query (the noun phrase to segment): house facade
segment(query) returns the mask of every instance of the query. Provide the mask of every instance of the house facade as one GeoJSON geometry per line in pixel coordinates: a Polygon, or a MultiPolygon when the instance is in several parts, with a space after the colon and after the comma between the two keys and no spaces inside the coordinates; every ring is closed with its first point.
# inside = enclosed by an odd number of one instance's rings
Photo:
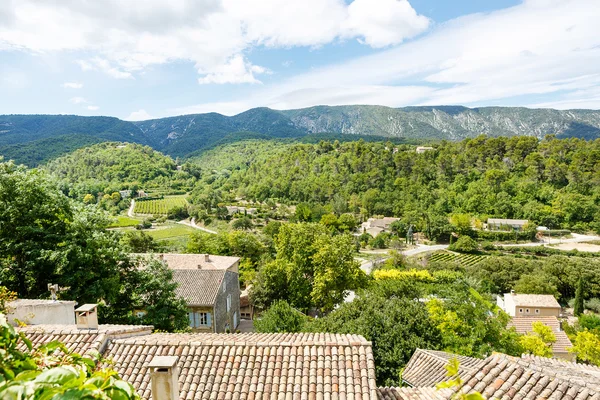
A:
{"type": "Polygon", "coordinates": [[[522,231],[529,222],[528,220],[508,219],[489,218],[487,222],[487,230],[494,231],[522,231]]]}
{"type": "Polygon", "coordinates": [[[384,232],[389,232],[391,229],[391,224],[399,220],[399,218],[389,217],[385,217],[383,218],[370,218],[365,222],[362,223],[361,228],[361,232],[369,234],[374,237],[378,235],[379,233],[384,232]]]}
{"type": "Polygon", "coordinates": [[[512,317],[543,317],[550,316],[559,317],[561,309],[560,305],[557,301],[554,296],[550,295],[528,294],[517,294],[512,292],[497,297],[497,305],[512,317]]]}
{"type": "Polygon", "coordinates": [[[229,271],[217,270],[173,270],[173,279],[178,285],[175,293],[185,300],[189,309],[190,328],[196,332],[234,332],[238,327],[240,320],[240,299],[239,278],[237,273],[229,271]]]}

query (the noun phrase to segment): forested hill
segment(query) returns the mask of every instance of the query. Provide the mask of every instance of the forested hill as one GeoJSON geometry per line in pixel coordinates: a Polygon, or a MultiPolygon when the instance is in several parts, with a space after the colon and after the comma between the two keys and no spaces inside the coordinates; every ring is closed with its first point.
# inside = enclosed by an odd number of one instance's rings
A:
{"type": "Polygon", "coordinates": [[[126,141],[144,144],[169,155],[181,157],[219,143],[238,140],[242,131],[249,136],[259,134],[268,137],[301,137],[317,133],[328,133],[348,135],[363,135],[410,139],[437,140],[441,139],[458,140],[483,134],[494,137],[501,136],[532,136],[542,139],[545,135],[552,134],[561,137],[577,137],[591,139],[600,137],[600,110],[558,110],[498,107],[468,108],[460,106],[443,106],[392,108],[380,106],[357,106],[320,106],[303,109],[278,111],[265,108],[256,108],[231,117],[215,113],[190,115],[135,122],[128,122],[108,117],[96,117],[29,115],[16,115],[0,116],[0,155],[33,165],[97,141],[126,141]]]}

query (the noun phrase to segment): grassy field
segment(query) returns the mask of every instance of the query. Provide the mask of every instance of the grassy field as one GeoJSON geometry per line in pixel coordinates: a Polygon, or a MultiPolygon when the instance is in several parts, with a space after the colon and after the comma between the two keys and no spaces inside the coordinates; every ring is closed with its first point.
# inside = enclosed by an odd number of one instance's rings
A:
{"type": "Polygon", "coordinates": [[[187,204],[186,195],[178,195],[176,196],[166,196],[162,199],[148,200],[136,200],[135,204],[134,213],[138,214],[142,214],[163,215],[167,214],[170,209],[174,207],[183,206],[187,204]]]}
{"type": "Polygon", "coordinates": [[[197,231],[196,229],[180,224],[168,224],[163,226],[159,226],[155,228],[143,231],[148,234],[157,240],[170,239],[187,236],[197,231]]]}
{"type": "Polygon", "coordinates": [[[445,251],[442,251],[431,254],[428,261],[456,262],[460,264],[465,267],[471,266],[476,264],[482,260],[486,256],[474,254],[463,254],[453,253],[445,251]]]}
{"type": "Polygon", "coordinates": [[[137,225],[141,223],[140,219],[131,218],[127,216],[116,216],[116,221],[112,223],[109,227],[110,228],[117,228],[132,227],[137,225]]]}

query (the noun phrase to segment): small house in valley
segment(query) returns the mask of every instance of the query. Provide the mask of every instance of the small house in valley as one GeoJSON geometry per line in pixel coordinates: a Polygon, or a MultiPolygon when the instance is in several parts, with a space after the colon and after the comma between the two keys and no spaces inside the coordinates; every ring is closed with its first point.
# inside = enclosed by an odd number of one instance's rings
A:
{"type": "Polygon", "coordinates": [[[512,219],[489,218],[487,222],[487,230],[494,231],[522,231],[528,223],[528,220],[512,219]]]}
{"type": "Polygon", "coordinates": [[[367,233],[374,237],[383,232],[389,232],[391,229],[391,224],[399,220],[399,218],[389,217],[385,217],[383,218],[370,218],[365,222],[363,222],[361,227],[363,233],[367,233]]]}
{"type": "Polygon", "coordinates": [[[497,301],[498,306],[504,310],[508,314],[512,317],[539,317],[550,316],[559,317],[561,308],[555,297],[551,295],[531,294],[517,294],[513,292],[504,294],[504,296],[498,296],[497,301]]]}

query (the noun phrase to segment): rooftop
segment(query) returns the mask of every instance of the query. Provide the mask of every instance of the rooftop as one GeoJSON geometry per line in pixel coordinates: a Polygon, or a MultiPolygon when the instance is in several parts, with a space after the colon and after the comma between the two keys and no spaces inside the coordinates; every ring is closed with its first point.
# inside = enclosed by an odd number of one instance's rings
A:
{"type": "Polygon", "coordinates": [[[27,338],[31,341],[34,348],[53,341],[58,341],[64,344],[69,350],[82,355],[102,352],[110,339],[141,335],[146,335],[152,333],[153,326],[133,325],[99,325],[98,330],[78,329],[76,325],[32,325],[23,327],[15,328],[20,332],[24,333],[27,338]]]}
{"type": "Polygon", "coordinates": [[[148,365],[155,356],[178,356],[180,399],[256,399],[263,398],[292,399],[376,399],[376,389],[374,363],[370,343],[360,336],[318,333],[274,334],[245,333],[241,334],[157,334],[111,341],[105,353],[122,378],[132,383],[143,399],[151,399],[151,384],[148,365]]]}
{"type": "Polygon", "coordinates": [[[217,297],[219,289],[227,271],[225,270],[209,270],[187,269],[185,270],[173,270],[173,279],[178,285],[176,292],[177,295],[185,299],[188,305],[193,306],[213,306],[217,297]]]}
{"type": "Polygon", "coordinates": [[[517,332],[521,334],[525,334],[533,332],[533,322],[541,322],[545,325],[551,328],[557,339],[552,348],[554,354],[561,353],[568,353],[568,348],[572,347],[572,343],[565,332],[561,330],[560,323],[556,317],[552,316],[542,316],[538,317],[521,317],[513,318],[509,325],[510,326],[514,326],[517,332]]]}
{"type": "Polygon", "coordinates": [[[8,303],[9,307],[26,306],[45,305],[43,306],[62,305],[74,305],[78,303],[74,301],[56,300],[30,299],[18,299],[12,301],[8,303]]]}
{"type": "Polygon", "coordinates": [[[238,257],[224,256],[200,254],[187,254],[165,253],[133,253],[132,255],[145,259],[152,258],[160,259],[166,262],[167,266],[171,269],[191,269],[214,270],[226,270],[231,268],[241,259],[238,257]],[[206,258],[208,255],[208,262],[206,258]]]}
{"type": "MultiPolygon", "coordinates": [[[[467,357],[458,357],[461,368],[459,374],[464,382],[460,390],[466,393],[477,391],[481,393],[488,399],[557,399],[600,400],[600,368],[559,360],[532,356],[514,357],[499,353],[495,353],[484,360],[467,357]]],[[[450,360],[454,355],[448,353],[426,350],[417,350],[406,367],[402,378],[412,384],[406,377],[416,376],[420,379],[412,379],[419,383],[420,388],[426,387],[434,388],[436,383],[446,379],[443,360],[450,360]]],[[[434,397],[412,397],[422,399],[437,399],[434,397]]],[[[445,400],[451,397],[444,395],[445,400]]]]}
{"type": "Polygon", "coordinates": [[[398,388],[388,387],[382,387],[377,389],[378,399],[383,400],[444,400],[449,398],[452,393],[449,389],[438,390],[433,387],[402,387],[398,388]]]}
{"type": "Polygon", "coordinates": [[[516,307],[517,306],[542,307],[553,308],[560,308],[560,304],[558,303],[556,299],[553,295],[531,294],[517,294],[507,293],[504,297],[511,296],[516,307]]]}
{"type": "Polygon", "coordinates": [[[488,218],[487,223],[490,224],[512,225],[524,225],[529,222],[527,221],[529,220],[513,219],[492,218],[488,218]]]}
{"type": "Polygon", "coordinates": [[[434,387],[436,384],[447,380],[446,371],[445,367],[452,358],[457,358],[460,364],[460,373],[462,374],[476,370],[483,364],[484,360],[461,356],[441,351],[417,349],[406,366],[401,379],[412,387],[434,387]]]}

